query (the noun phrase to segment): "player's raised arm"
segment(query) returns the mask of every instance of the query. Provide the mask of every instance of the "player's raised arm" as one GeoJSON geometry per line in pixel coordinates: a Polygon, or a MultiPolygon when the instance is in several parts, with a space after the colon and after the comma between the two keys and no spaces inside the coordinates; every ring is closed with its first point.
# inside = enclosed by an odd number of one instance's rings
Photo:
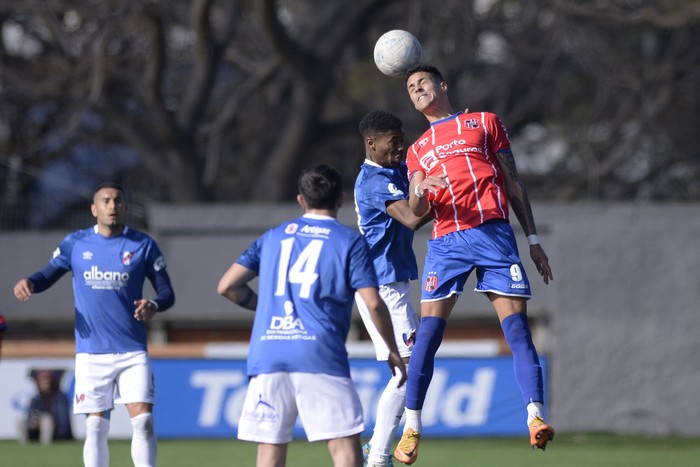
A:
{"type": "Polygon", "coordinates": [[[554,278],[549,264],[548,257],[539,243],[536,226],[534,218],[526,188],[518,174],[514,158],[511,151],[500,151],[496,153],[503,176],[506,189],[511,207],[528,239],[530,247],[530,256],[543,280],[547,284],[554,278]]]}

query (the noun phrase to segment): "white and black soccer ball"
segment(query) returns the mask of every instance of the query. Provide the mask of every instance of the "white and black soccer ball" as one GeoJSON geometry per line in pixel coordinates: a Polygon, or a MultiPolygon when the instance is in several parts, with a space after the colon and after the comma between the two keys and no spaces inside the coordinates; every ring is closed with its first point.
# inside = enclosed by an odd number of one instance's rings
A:
{"type": "Polygon", "coordinates": [[[419,41],[414,35],[404,30],[397,30],[386,31],[377,41],[374,50],[374,60],[377,67],[383,74],[393,77],[401,77],[411,68],[417,65],[420,61],[422,49],[419,41]]]}

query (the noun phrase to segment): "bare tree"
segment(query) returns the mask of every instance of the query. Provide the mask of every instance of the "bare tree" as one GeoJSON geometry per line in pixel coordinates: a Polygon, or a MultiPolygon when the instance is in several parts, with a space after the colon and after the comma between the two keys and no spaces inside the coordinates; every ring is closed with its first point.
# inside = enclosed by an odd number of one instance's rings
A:
{"type": "MultiPolygon", "coordinates": [[[[700,8],[695,1],[648,0],[579,2],[571,0],[445,0],[438,5],[426,0],[241,0],[153,0],[145,3],[122,0],[58,0],[50,2],[0,0],[0,169],[4,203],[32,192],[31,182],[54,161],[73,158],[76,172],[97,177],[106,173],[97,169],[108,164],[141,198],[172,202],[288,200],[300,168],[311,162],[333,162],[350,184],[363,158],[355,125],[366,111],[379,107],[397,113],[404,121],[408,140],[423,132],[427,123],[410,105],[403,81],[382,76],[371,61],[374,42],[387,29],[411,30],[422,42],[425,62],[436,64],[447,77],[456,106],[497,112],[509,128],[520,166],[534,199],[700,199],[697,156],[700,95],[700,54],[696,49],[700,33],[700,8]],[[78,148],[90,146],[91,162],[74,157],[78,148]]],[[[77,189],[74,182],[66,182],[66,190],[77,189]]]]}

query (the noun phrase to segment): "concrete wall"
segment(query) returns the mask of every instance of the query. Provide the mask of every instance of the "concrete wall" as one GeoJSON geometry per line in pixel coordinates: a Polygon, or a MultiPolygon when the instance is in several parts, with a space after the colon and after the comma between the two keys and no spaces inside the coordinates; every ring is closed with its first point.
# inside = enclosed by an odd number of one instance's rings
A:
{"type": "MultiPolygon", "coordinates": [[[[555,281],[547,286],[540,280],[528,256],[523,234],[518,230],[521,253],[532,282],[534,297],[529,303],[530,314],[539,322],[547,322],[537,342],[550,359],[550,418],[559,431],[610,431],[635,433],[700,435],[700,421],[697,398],[700,393],[700,314],[697,306],[700,301],[700,205],[578,204],[535,204],[534,209],[543,245],[553,266],[555,281]]],[[[267,228],[301,213],[297,205],[267,206],[151,206],[149,215],[150,231],[163,249],[178,298],[175,307],[159,318],[165,321],[219,320],[249,322],[252,316],[234,307],[214,292],[222,274],[248,244],[267,228]]],[[[10,322],[21,317],[46,320],[58,317],[72,319],[72,294],[66,277],[50,291],[22,304],[12,298],[12,287],[18,278],[34,271],[45,263],[66,232],[16,233],[0,233],[0,304],[10,322]]],[[[454,319],[475,317],[496,319],[487,300],[473,291],[472,277],[453,314],[454,319]]],[[[414,245],[419,262],[423,259],[428,230],[418,232],[414,245]]],[[[351,205],[341,211],[340,220],[353,226],[356,221],[351,205]]],[[[415,282],[414,299],[418,302],[419,284],[415,282]]]]}

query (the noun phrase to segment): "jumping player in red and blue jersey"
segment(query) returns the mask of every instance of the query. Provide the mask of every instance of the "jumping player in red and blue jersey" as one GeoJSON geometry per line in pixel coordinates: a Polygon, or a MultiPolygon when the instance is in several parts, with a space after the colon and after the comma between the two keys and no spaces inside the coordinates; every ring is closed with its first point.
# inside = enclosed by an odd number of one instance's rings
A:
{"type": "MultiPolygon", "coordinates": [[[[408,203],[409,185],[405,160],[405,150],[403,126],[401,119],[390,113],[377,109],[366,114],[358,126],[365,146],[365,160],[356,179],[354,194],[359,229],[369,244],[379,283],[379,293],[389,309],[400,355],[408,364],[413,347],[419,319],[410,299],[410,281],[418,279],[418,269],[413,247],[414,231],[432,219],[429,215],[418,217],[414,215],[408,203]]],[[[393,465],[391,458],[391,446],[405,406],[405,386],[398,386],[395,379],[390,379],[377,404],[376,419],[371,440],[363,446],[364,465],[369,467],[393,465]]],[[[374,327],[362,297],[356,294],[357,307],[374,345],[377,360],[384,361],[388,358],[388,349],[374,327]]]]}
{"type": "Polygon", "coordinates": [[[342,180],[338,172],[325,164],[304,169],[298,181],[299,194],[296,199],[305,211],[304,215],[269,230],[254,242],[223,275],[217,289],[220,294],[242,307],[256,311],[246,369],[250,379],[238,428],[238,438],[258,443],[257,466],[284,467],[295,420],[299,416],[309,441],[326,440],[335,466],[362,465],[360,434],[364,429],[361,404],[350,375],[348,356],[345,345],[350,326],[354,293],[359,293],[367,305],[373,321],[389,350],[388,363],[401,386],[406,380],[405,366],[399,355],[389,314],[377,290],[377,279],[367,243],[359,232],[338,222],[336,218],[343,201],[342,180]],[[257,295],[247,284],[259,276],[257,295]]]}
{"type": "Polygon", "coordinates": [[[27,301],[32,294],[42,292],[50,287],[67,272],[72,271],[75,303],[75,328],[76,350],[74,413],[86,413],[86,435],[83,454],[85,467],[107,467],[109,463],[108,438],[110,413],[116,403],[125,404],[131,420],[133,430],[131,454],[135,466],[156,466],[157,442],[154,430],[153,409],[155,391],[153,373],[147,351],[147,331],[145,322],[174,305],[174,295],[164,259],[155,241],[147,235],[123,225],[127,207],[121,185],[109,182],[99,186],[94,193],[91,210],[98,223],[92,228],[77,231],[67,236],[56,250],[53,258],[43,269],[19,281],[14,288],[14,294],[21,301],[27,301]],[[147,277],[158,295],[150,300],[143,298],[143,287],[147,277]]]}
{"type": "Polygon", "coordinates": [[[408,371],[405,430],[395,452],[396,459],[408,464],[415,462],[422,429],[420,414],[434,368],[434,358],[443,338],[447,320],[470,273],[475,270],[477,275],[476,291],[486,294],[493,306],[513,355],[516,379],[527,408],[531,446],[543,449],[554,436],[554,429],[544,421],[543,377],[538,355],[532,340],[526,313],[526,302],[531,296],[530,285],[518,252],[514,233],[509,223],[509,202],[527,237],[531,257],[545,283],[553,279],[547,256],[540,244],[530,204],[524,184],[519,178],[505,127],[495,114],[484,112],[454,112],[447,95],[448,87],[438,69],[428,65],[421,65],[407,72],[407,90],[413,105],[430,121],[430,127],[407,151],[407,163],[410,182],[410,206],[417,217],[430,211],[434,219],[422,280],[421,321],[408,371]]]}

